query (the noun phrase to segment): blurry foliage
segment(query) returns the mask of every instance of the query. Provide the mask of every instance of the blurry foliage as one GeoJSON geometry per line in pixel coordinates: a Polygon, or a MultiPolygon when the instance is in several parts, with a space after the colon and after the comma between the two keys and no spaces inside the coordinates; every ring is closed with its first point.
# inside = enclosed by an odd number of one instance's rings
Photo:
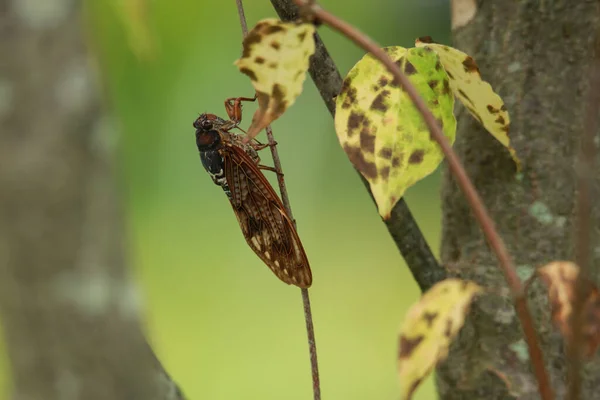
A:
{"type": "MultiPolygon", "coordinates": [[[[247,247],[227,200],[201,168],[191,124],[200,112],[208,111],[224,115],[223,100],[231,96],[252,96],[252,87],[232,63],[241,53],[241,33],[234,1],[148,1],[146,12],[156,51],[154,58],[140,58],[130,49],[131,38],[121,16],[109,2],[86,1],[86,25],[90,34],[90,44],[98,56],[107,103],[114,111],[115,123],[120,135],[120,185],[125,199],[130,259],[143,292],[147,330],[156,353],[190,398],[244,399],[272,398],[303,399],[310,397],[311,389],[307,345],[299,290],[280,283],[247,247]]],[[[304,92],[290,111],[273,125],[300,235],[310,259],[314,277],[312,296],[323,394],[327,397],[353,399],[398,397],[395,365],[397,328],[406,310],[420,293],[363,186],[338,144],[332,121],[311,81],[306,81],[304,92]]],[[[374,0],[367,2],[328,1],[322,5],[362,29],[384,45],[410,46],[418,36],[431,35],[444,44],[449,40],[449,11],[446,2],[374,0]]],[[[414,186],[406,198],[434,250],[438,249],[440,224],[439,173],[414,186]]],[[[319,30],[343,76],[363,55],[362,51],[325,27],[319,30]]],[[[260,19],[276,16],[268,1],[246,1],[246,13],[250,27],[260,19]]],[[[419,392],[418,400],[435,398],[431,379],[419,392]]],[[[248,105],[242,126],[247,126],[255,106],[248,105]]]]}

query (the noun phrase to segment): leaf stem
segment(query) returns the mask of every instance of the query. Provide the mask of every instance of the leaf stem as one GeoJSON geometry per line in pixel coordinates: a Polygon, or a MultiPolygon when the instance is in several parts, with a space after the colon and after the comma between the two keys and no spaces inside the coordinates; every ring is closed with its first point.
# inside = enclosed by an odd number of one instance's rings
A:
{"type": "MultiPolygon", "coordinates": [[[[321,400],[320,383],[316,343],[309,292],[307,288],[301,288],[301,290],[307,335],[310,356],[311,370],[313,389],[313,396],[314,400],[321,400]]],[[[274,167],[277,172],[277,178],[282,200],[286,213],[296,228],[296,222],[293,216],[282,168],[281,163],[273,133],[270,124],[265,129],[273,160],[274,167]]],[[[237,7],[244,39],[248,35],[248,30],[242,0],[236,0],[237,7]]]]}
{"type": "Polygon", "coordinates": [[[318,6],[308,4],[303,0],[294,0],[298,6],[310,10],[317,19],[338,31],[382,62],[404,89],[422,116],[432,136],[440,146],[447,159],[449,167],[456,179],[472,209],[490,245],[498,258],[503,273],[512,292],[518,317],[521,322],[541,397],[545,400],[550,400],[554,397],[547,373],[534,324],[524,296],[523,287],[510,256],[502,240],[496,230],[495,225],[461,163],[427,106],[414,87],[390,57],[381,49],[379,45],[367,36],[349,24],[318,6]]]}

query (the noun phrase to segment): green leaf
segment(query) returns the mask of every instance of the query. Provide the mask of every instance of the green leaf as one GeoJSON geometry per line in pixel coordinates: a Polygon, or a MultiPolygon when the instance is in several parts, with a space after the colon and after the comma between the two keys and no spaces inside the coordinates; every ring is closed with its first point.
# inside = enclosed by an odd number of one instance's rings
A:
{"type": "MultiPolygon", "coordinates": [[[[336,99],[335,126],[339,141],[352,163],[368,181],[382,217],[388,220],[392,209],[408,188],[435,170],[444,157],[437,143],[430,138],[430,133],[423,119],[404,90],[399,87],[385,67],[371,55],[367,53],[350,71],[344,81],[341,92],[336,99]]],[[[456,120],[453,113],[454,97],[449,86],[449,77],[432,50],[421,48],[386,47],[385,51],[401,68],[423,98],[442,128],[449,141],[454,142],[456,130],[456,120]]]]}

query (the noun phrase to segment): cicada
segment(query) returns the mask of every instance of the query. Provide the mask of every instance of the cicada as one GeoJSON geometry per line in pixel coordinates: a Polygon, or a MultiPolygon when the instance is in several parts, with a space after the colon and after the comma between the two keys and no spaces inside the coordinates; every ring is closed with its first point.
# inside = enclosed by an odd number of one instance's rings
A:
{"type": "Polygon", "coordinates": [[[196,130],[196,142],[200,155],[201,162],[215,184],[221,187],[229,199],[246,241],[251,248],[279,279],[286,283],[307,289],[312,283],[312,275],[307,257],[294,225],[286,213],[282,202],[260,169],[273,169],[262,165],[257,150],[267,147],[253,142],[245,143],[242,135],[231,132],[241,121],[241,100],[253,100],[238,97],[233,103],[229,98],[225,103],[230,120],[223,119],[213,114],[202,113],[194,122],[193,126],[196,130]]]}

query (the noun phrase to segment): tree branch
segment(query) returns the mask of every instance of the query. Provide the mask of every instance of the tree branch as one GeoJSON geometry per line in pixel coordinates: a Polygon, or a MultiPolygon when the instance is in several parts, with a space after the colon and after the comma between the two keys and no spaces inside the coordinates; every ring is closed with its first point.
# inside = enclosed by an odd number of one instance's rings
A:
{"type": "MultiPolygon", "coordinates": [[[[400,199],[393,209],[389,220],[383,221],[396,245],[406,262],[415,280],[423,293],[436,283],[447,277],[447,271],[439,264],[406,203],[404,199],[400,199]]],[[[310,61],[309,72],[325,104],[331,115],[335,115],[335,98],[341,90],[342,80],[341,76],[319,35],[315,33],[316,50],[310,61]]],[[[299,15],[299,10],[292,0],[271,0],[272,5],[282,20],[287,21],[292,21],[297,19],[299,15]]],[[[368,181],[357,171],[364,185],[374,201],[368,181]]]]}

